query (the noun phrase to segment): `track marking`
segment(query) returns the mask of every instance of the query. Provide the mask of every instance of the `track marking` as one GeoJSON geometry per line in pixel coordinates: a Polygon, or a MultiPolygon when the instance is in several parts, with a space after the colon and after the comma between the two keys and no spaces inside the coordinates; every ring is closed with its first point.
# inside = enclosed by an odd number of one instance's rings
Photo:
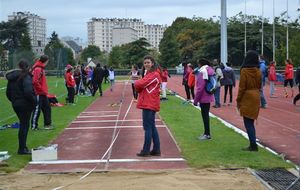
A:
{"type": "MultiPolygon", "coordinates": [[[[142,119],[138,119],[134,120],[98,120],[82,121],[76,121],[72,122],[73,124],[80,123],[104,123],[109,122],[107,123],[112,122],[117,122],[115,121],[120,122],[128,122],[133,121],[133,122],[135,121],[142,122],[142,119]]],[[[159,119],[155,119],[155,121],[162,121],[159,119]]]]}
{"type": "MultiPolygon", "coordinates": [[[[79,130],[94,129],[113,129],[116,127],[114,126],[105,126],[103,127],[99,126],[97,127],[73,127],[65,128],[65,130],[79,130]]],[[[115,128],[141,128],[144,126],[118,126],[115,128]]],[[[166,125],[156,125],[157,128],[166,128],[166,125]]]]}
{"type": "MultiPolygon", "coordinates": [[[[152,158],[148,159],[110,159],[109,162],[112,163],[125,163],[142,162],[177,162],[186,161],[185,159],[181,158],[152,158]]],[[[98,160],[62,160],[44,161],[32,161],[28,163],[33,165],[40,164],[82,164],[101,163],[105,163],[108,161],[100,159],[102,160],[96,159],[98,160]]]]}
{"type": "Polygon", "coordinates": [[[98,118],[107,117],[115,117],[119,115],[99,115],[101,116],[97,115],[93,115],[95,116],[79,116],[76,118],[93,118],[97,117],[95,118],[100,117],[98,118]]]}
{"type": "Polygon", "coordinates": [[[104,113],[109,112],[118,113],[118,111],[84,111],[86,112],[81,112],[82,114],[87,113],[104,113]]]}

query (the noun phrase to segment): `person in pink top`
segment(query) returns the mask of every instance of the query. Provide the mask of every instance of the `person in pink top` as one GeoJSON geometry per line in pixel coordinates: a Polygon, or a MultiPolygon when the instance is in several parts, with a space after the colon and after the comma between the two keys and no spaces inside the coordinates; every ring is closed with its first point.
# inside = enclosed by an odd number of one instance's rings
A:
{"type": "Polygon", "coordinates": [[[274,61],[273,60],[270,64],[269,69],[268,78],[270,85],[270,97],[273,98],[277,96],[274,96],[275,88],[275,82],[277,81],[276,70],[275,65],[276,67],[276,62],[274,61]]]}
{"type": "Polygon", "coordinates": [[[204,59],[200,59],[198,62],[199,68],[196,78],[196,93],[194,101],[194,105],[197,106],[199,102],[201,110],[201,113],[204,125],[204,134],[198,138],[200,139],[198,140],[207,140],[211,139],[210,128],[210,119],[209,117],[210,103],[214,101],[214,97],[213,94],[209,94],[206,90],[205,88],[208,78],[208,76],[214,75],[214,70],[211,66],[211,64],[208,60],[204,59]]]}

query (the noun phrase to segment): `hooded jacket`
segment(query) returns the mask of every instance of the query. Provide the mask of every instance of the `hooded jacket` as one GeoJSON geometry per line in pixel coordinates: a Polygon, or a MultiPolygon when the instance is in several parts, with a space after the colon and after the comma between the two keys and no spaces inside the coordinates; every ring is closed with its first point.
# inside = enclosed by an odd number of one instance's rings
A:
{"type": "Polygon", "coordinates": [[[137,108],[142,109],[147,109],[151,110],[156,111],[156,112],[160,110],[160,92],[161,76],[159,72],[158,71],[154,71],[152,72],[147,72],[144,78],[135,81],[134,85],[138,93],[139,93],[137,105],[137,108]]]}
{"type": "MultiPolygon", "coordinates": [[[[196,93],[194,101],[194,104],[197,105],[199,101],[199,103],[208,103],[213,102],[214,96],[212,94],[208,94],[205,89],[205,88],[207,81],[206,79],[203,79],[203,74],[200,70],[199,73],[195,76],[197,77],[196,84],[196,93]]],[[[212,67],[208,66],[206,68],[208,76],[210,76],[214,75],[214,71],[212,67]]],[[[201,70],[202,66],[200,69],[201,70]]],[[[203,67],[205,67],[204,65],[203,67]]]]}
{"type": "Polygon", "coordinates": [[[257,119],[259,113],[260,105],[260,91],[262,82],[261,78],[262,76],[261,72],[259,68],[258,54],[254,51],[249,51],[246,56],[244,62],[242,66],[240,77],[239,88],[237,97],[236,102],[237,100],[237,106],[240,111],[240,115],[254,120],[257,119]]]}
{"type": "Polygon", "coordinates": [[[5,76],[8,81],[7,85],[6,94],[7,97],[12,104],[13,107],[29,107],[33,108],[36,104],[36,99],[33,88],[31,76],[29,74],[24,77],[21,79],[19,79],[20,73],[21,75],[21,70],[13,70],[9,72],[5,76]]]}
{"type": "Polygon", "coordinates": [[[235,77],[234,70],[230,67],[225,67],[222,72],[223,72],[223,79],[221,79],[221,85],[233,85],[235,88],[235,77]]]}
{"type": "Polygon", "coordinates": [[[33,83],[33,87],[36,95],[45,95],[45,97],[48,93],[48,89],[47,82],[45,74],[45,64],[40,61],[38,61],[33,65],[32,69],[32,73],[33,77],[32,81],[33,83]]]}

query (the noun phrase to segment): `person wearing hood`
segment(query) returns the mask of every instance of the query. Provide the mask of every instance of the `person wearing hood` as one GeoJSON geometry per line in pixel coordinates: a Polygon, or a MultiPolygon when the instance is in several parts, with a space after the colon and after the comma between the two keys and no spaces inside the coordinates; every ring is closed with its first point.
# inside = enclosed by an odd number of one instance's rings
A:
{"type": "Polygon", "coordinates": [[[204,126],[204,134],[197,139],[201,140],[209,140],[211,139],[210,128],[210,120],[209,116],[210,104],[214,100],[214,96],[213,94],[209,94],[205,89],[209,76],[213,76],[215,73],[214,74],[214,69],[210,66],[211,64],[208,60],[204,59],[200,59],[198,62],[199,68],[197,75],[196,84],[196,93],[194,101],[194,105],[198,107],[198,102],[200,105],[202,118],[204,126]]]}
{"type": "Polygon", "coordinates": [[[247,52],[247,53],[243,64],[241,68],[240,79],[238,93],[236,101],[237,103],[237,109],[239,110],[240,114],[243,118],[245,127],[250,141],[250,146],[241,150],[248,151],[259,151],[256,142],[256,133],[255,129],[254,122],[258,117],[259,112],[260,108],[260,94],[262,79],[261,81],[262,76],[259,63],[258,55],[255,51],[251,50],[247,52]]]}
{"type": "Polygon", "coordinates": [[[228,89],[229,91],[230,99],[228,105],[230,106],[232,103],[233,95],[232,91],[235,86],[235,76],[234,71],[230,66],[232,65],[229,63],[225,64],[227,65],[223,70],[223,79],[221,81],[221,85],[224,85],[224,105],[226,105],[226,101],[227,95],[228,89]]]}
{"type": "Polygon", "coordinates": [[[46,77],[45,68],[48,63],[49,59],[47,55],[42,55],[39,59],[33,66],[31,70],[33,77],[33,85],[35,93],[37,97],[37,104],[33,112],[31,120],[31,128],[34,130],[38,130],[38,122],[40,114],[41,109],[42,110],[44,118],[44,129],[53,129],[51,118],[51,109],[48,97],[47,98],[48,93],[48,89],[46,77]]]}
{"type": "Polygon", "coordinates": [[[30,75],[29,68],[30,68],[28,62],[22,59],[18,64],[19,69],[13,70],[6,74],[6,79],[8,80],[6,92],[7,97],[12,104],[13,109],[15,112],[19,120],[20,126],[18,134],[19,146],[17,153],[21,155],[27,154],[31,154],[31,151],[27,147],[27,136],[30,125],[30,120],[31,114],[36,104],[36,100],[33,87],[31,73],[30,75]]]}

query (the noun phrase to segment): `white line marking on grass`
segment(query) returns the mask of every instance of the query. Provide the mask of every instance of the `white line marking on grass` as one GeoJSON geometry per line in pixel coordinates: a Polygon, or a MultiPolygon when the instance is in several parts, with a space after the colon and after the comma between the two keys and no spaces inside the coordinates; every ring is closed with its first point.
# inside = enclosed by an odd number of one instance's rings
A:
{"type": "MultiPolygon", "coordinates": [[[[98,126],[96,127],[73,127],[65,128],[65,130],[79,130],[94,129],[113,129],[116,127],[114,126],[98,126]]],[[[138,126],[118,126],[115,128],[140,128],[144,127],[140,125],[138,126]]],[[[166,126],[164,125],[156,125],[157,128],[166,128],[166,126]]]]}
{"type": "Polygon", "coordinates": [[[94,116],[79,116],[76,118],[97,118],[100,117],[98,118],[107,117],[115,117],[118,115],[96,115],[94,116]]]}
{"type": "MultiPolygon", "coordinates": [[[[151,158],[149,159],[109,159],[110,163],[125,163],[142,162],[181,162],[186,160],[182,158],[151,158]]],[[[98,160],[100,159],[95,160],[62,160],[44,161],[32,161],[28,163],[33,165],[40,164],[78,164],[82,164],[101,163],[105,163],[108,161],[104,160],[98,160]]]]}
{"type": "MultiPolygon", "coordinates": [[[[138,119],[136,120],[98,120],[82,121],[74,121],[72,122],[73,124],[78,123],[98,123],[113,122],[117,122],[115,121],[120,122],[132,122],[130,121],[135,122],[135,121],[139,122],[142,122],[142,119],[138,119]]],[[[156,121],[160,121],[162,120],[156,119],[154,120],[156,121]]]]}

